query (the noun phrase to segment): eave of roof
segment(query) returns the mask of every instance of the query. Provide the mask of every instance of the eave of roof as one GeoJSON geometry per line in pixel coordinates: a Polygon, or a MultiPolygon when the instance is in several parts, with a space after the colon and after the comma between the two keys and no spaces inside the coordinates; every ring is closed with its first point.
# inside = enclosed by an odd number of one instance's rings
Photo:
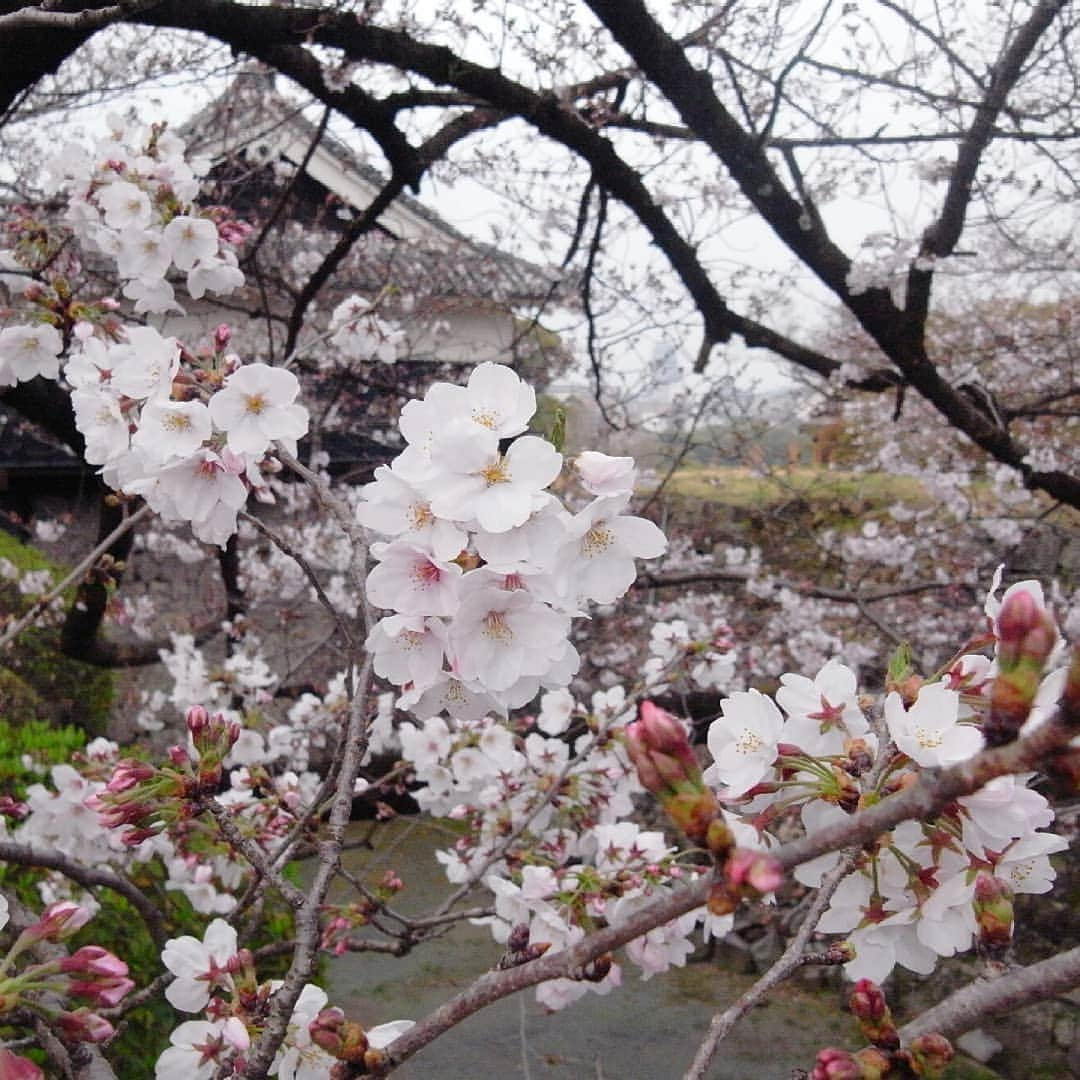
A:
{"type": "MultiPolygon", "coordinates": [[[[192,149],[220,160],[262,144],[296,167],[306,160],[307,175],[358,212],[363,210],[386,184],[386,177],[361,159],[346,145],[303,115],[302,108],[280,96],[265,73],[254,69],[239,73],[228,90],[185,125],[183,133],[192,149]]],[[[417,259],[437,266],[437,271],[423,276],[439,285],[441,294],[467,298],[486,298],[535,304],[566,303],[575,291],[564,284],[564,272],[554,268],[545,268],[496,247],[469,238],[420,201],[404,193],[398,196],[380,219],[381,235],[413,250],[417,259]]]]}

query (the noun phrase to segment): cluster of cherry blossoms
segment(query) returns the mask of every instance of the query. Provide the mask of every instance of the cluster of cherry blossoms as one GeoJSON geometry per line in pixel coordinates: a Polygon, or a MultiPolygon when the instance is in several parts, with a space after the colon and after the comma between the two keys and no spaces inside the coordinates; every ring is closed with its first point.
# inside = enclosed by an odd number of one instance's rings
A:
{"type": "MultiPolygon", "coordinates": [[[[276,981],[258,982],[252,952],[239,947],[237,931],[221,918],[210,922],[202,940],[187,935],[167,941],[161,956],[164,966],[174,977],[165,990],[166,999],[180,1012],[205,1014],[206,1019],[185,1021],[172,1032],[169,1046],[158,1059],[155,1071],[156,1080],[200,1080],[244,1074],[246,1053],[265,1022],[272,998],[281,983],[276,981]]],[[[382,1049],[414,1025],[412,1021],[399,1020],[366,1029],[346,1019],[340,1008],[327,1008],[327,993],[311,983],[303,987],[287,1026],[286,1035],[267,1073],[285,1080],[327,1080],[339,1062],[346,1061],[376,1072],[383,1061],[382,1049]]]]}
{"type": "MultiPolygon", "coordinates": [[[[85,439],[85,460],[101,467],[106,482],[116,491],[143,498],[164,521],[188,521],[198,539],[223,546],[236,530],[237,517],[251,490],[265,494],[264,459],[276,441],[295,453],[296,441],[308,431],[308,411],[297,402],[300,385],[293,372],[261,363],[247,363],[228,351],[231,332],[219,326],[209,347],[196,354],[151,326],[120,325],[113,300],[90,306],[74,299],[65,276],[55,273],[26,290],[32,321],[0,330],[0,386],[40,376],[59,379],[61,354],[68,353],[62,376],[71,391],[76,425],[85,439]]],[[[185,273],[188,293],[197,300],[208,290],[226,294],[244,284],[233,248],[248,232],[221,207],[200,212],[194,205],[201,170],[185,162],[183,142],[161,125],[146,129],[113,119],[111,136],[88,150],[71,144],[54,162],[53,171],[70,193],[67,220],[81,244],[114,260],[127,297],[134,300],[136,313],[163,313],[177,308],[169,270],[185,273]]],[[[15,245],[14,259],[45,275],[50,252],[15,245]]]]}
{"type": "Polygon", "coordinates": [[[439,382],[403,409],[399,426],[408,446],[391,464],[378,469],[356,514],[362,524],[392,539],[371,547],[377,563],[367,577],[367,597],[373,605],[395,612],[377,623],[367,639],[377,673],[405,691],[399,704],[424,718],[445,712],[458,719],[473,719],[523,706],[542,688],[564,688],[577,669],[579,657],[569,640],[571,621],[590,601],[609,605],[625,593],[636,575],[634,559],[659,557],[667,544],[661,531],[648,520],[625,515],[635,479],[632,459],[585,454],[577,462],[579,478],[594,499],[573,515],[549,489],[562,472],[563,457],[549,441],[524,433],[536,407],[535,392],[505,366],[484,362],[473,371],[465,387],[439,382]]]}
{"type": "MultiPolygon", "coordinates": [[[[164,889],[183,895],[195,911],[207,915],[228,913],[236,906],[235,892],[249,879],[249,866],[242,856],[219,838],[212,826],[192,814],[192,797],[211,790],[233,817],[237,830],[252,842],[268,849],[280,842],[315,799],[320,780],[314,772],[270,768],[275,756],[236,719],[219,714],[212,717],[201,707],[187,711],[187,746],[173,746],[163,767],[133,758],[122,758],[116,744],[103,739],[92,740],[72,764],[58,764],[49,769],[49,783],[31,783],[23,801],[12,801],[0,809],[15,821],[9,830],[0,817],[0,834],[31,848],[52,851],[87,866],[130,872],[152,862],[160,866],[164,889]]],[[[73,898],[92,911],[97,902],[60,873],[46,873],[37,885],[45,903],[73,898]]]]}
{"type": "MultiPolygon", "coordinates": [[[[396,361],[399,347],[405,336],[403,329],[377,315],[375,305],[361,297],[349,296],[336,307],[330,319],[330,341],[339,355],[349,361],[357,360],[366,361],[376,360],[385,364],[392,364],[396,361]]],[[[321,358],[327,365],[337,359],[333,353],[322,353],[321,358]]]]}
{"type": "Polygon", "coordinates": [[[185,142],[163,124],[146,126],[109,114],[110,133],[88,149],[76,143],[67,144],[49,166],[57,188],[71,194],[66,219],[78,239],[88,248],[114,260],[127,298],[134,300],[136,314],[181,311],[168,275],[173,269],[186,275],[187,293],[196,300],[209,291],[227,295],[245,282],[232,246],[245,238],[251,230],[220,207],[200,213],[193,204],[200,191],[201,178],[209,169],[209,160],[187,160],[185,142]]]}
{"type": "MultiPolygon", "coordinates": [[[[753,690],[734,694],[722,703],[722,717],[709,726],[708,743],[713,762],[705,774],[723,802],[763,834],[796,811],[807,834],[841,822],[858,808],[907,787],[920,769],[949,766],[966,760],[987,745],[1001,745],[1043,722],[1061,695],[1067,674],[1062,643],[1035,581],[1012,585],[1000,603],[995,597],[1000,571],[985,607],[997,656],[992,660],[980,654],[960,654],[932,681],[923,681],[903,662],[890,675],[888,692],[877,706],[857,693],[855,673],[833,660],[812,679],[784,674],[774,700],[753,690]]],[[[839,885],[817,930],[845,934],[856,955],[845,967],[850,977],[881,980],[898,964],[924,974],[933,970],[939,958],[968,950],[981,937],[983,915],[994,905],[997,919],[1013,894],[1048,892],[1055,877],[1049,856],[1068,847],[1066,839],[1046,831],[1055,816],[1044,796],[1028,787],[1035,774],[995,778],[975,794],[961,797],[934,821],[904,822],[858,859],[856,867],[839,885]]],[[[831,853],[799,866],[796,880],[815,888],[840,857],[831,853]]]]}
{"type": "MultiPolygon", "coordinates": [[[[702,774],[684,723],[644,702],[639,720],[622,687],[595,694],[588,709],[562,689],[544,693],[537,717],[436,717],[399,727],[403,756],[413,765],[422,809],[461,820],[466,829],[452,849],[437,854],[452,882],[467,886],[482,881],[495,896],[495,940],[540,951],[565,949],[598,925],[614,925],[661,892],[706,872],[700,853],[708,851],[721,872],[708,906],[655,929],[626,948],[645,977],[686,961],[695,925],[703,919],[707,933],[726,934],[739,899],[768,897],[783,881],[767,853],[797,826],[809,834],[843,822],[858,809],[908,788],[921,769],[948,766],[1030,730],[1046,719],[1067,683],[1064,649],[1035,582],[1019,583],[996,600],[996,580],[986,606],[989,630],[971,644],[996,643],[995,658],[962,651],[934,678],[923,681],[901,657],[890,672],[887,692],[879,701],[858,691],[855,673],[835,659],[813,677],[785,673],[774,699],[755,690],[733,692],[708,730],[709,767],[702,774]],[[630,819],[642,785],[658,798],[672,820],[699,850],[677,851],[660,832],[643,830],[630,819]]],[[[829,955],[852,979],[883,979],[897,963],[926,974],[940,959],[977,946],[987,955],[1000,955],[1012,938],[1012,896],[1049,891],[1055,878],[1050,856],[1068,846],[1064,838],[1048,831],[1054,813],[1027,775],[1000,777],[949,805],[934,821],[908,821],[865,849],[835,892],[816,930],[846,937],[829,955]]],[[[537,995],[550,1008],[562,1007],[591,988],[605,992],[621,978],[614,959],[589,977],[544,984],[537,995]]],[[[666,673],[655,666],[683,630],[659,626],[639,694],[663,687],[666,673]]],[[[802,886],[817,887],[840,858],[830,853],[797,867],[793,875],[802,886]]]]}

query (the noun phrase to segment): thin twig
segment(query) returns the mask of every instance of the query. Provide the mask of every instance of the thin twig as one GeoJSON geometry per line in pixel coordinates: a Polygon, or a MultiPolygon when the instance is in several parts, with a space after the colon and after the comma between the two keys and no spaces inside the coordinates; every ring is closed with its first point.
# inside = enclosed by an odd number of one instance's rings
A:
{"type": "Polygon", "coordinates": [[[0,861],[18,865],[55,870],[86,888],[101,887],[108,888],[122,896],[138,911],[154,941],[159,947],[164,944],[167,936],[162,915],[150,899],[128,879],[105,867],[93,867],[82,865],[57,850],[44,851],[29,845],[0,839],[0,861]]]}
{"type": "Polygon", "coordinates": [[[108,550],[115,542],[151,513],[149,505],[144,505],[128,516],[114,529],[55,586],[36,601],[28,612],[4,631],[0,636],[0,649],[5,646],[44,613],[50,603],[59,596],[72,584],[84,576],[108,550]]]}
{"type": "Polygon", "coordinates": [[[729,1008],[713,1017],[706,1036],[699,1047],[694,1059],[684,1076],[684,1080],[701,1080],[715,1055],[718,1045],[730,1032],[741,1018],[759,1003],[768,992],[802,966],[805,947],[841,881],[850,873],[855,857],[849,851],[843,855],[839,864],[825,876],[803,922],[783,953],[769,969],[729,1008]]]}
{"type": "Polygon", "coordinates": [[[255,842],[242,834],[226,807],[212,797],[198,797],[195,801],[196,810],[211,813],[223,838],[249,862],[254,870],[276,888],[293,908],[302,908],[307,899],[307,894],[282,876],[272,863],[266,852],[255,842]]]}

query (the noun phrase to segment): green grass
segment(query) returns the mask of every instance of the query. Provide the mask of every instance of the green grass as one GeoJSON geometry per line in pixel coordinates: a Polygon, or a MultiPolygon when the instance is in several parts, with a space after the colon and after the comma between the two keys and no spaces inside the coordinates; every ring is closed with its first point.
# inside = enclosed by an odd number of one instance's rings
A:
{"type": "MultiPolygon", "coordinates": [[[[104,733],[115,692],[115,677],[113,672],[81,663],[59,652],[60,631],[56,625],[35,625],[24,630],[0,656],[0,718],[14,724],[43,719],[58,725],[75,724],[91,735],[104,733]]],[[[32,546],[21,543],[7,532],[0,530],[0,559],[7,559],[21,572],[50,571],[53,581],[61,580],[66,571],[32,546]]],[[[17,618],[28,608],[32,598],[20,594],[15,584],[0,576],[0,610],[17,618]]],[[[69,604],[76,594],[74,585],[65,590],[64,599],[69,604]]]]}
{"type": "Polygon", "coordinates": [[[6,559],[13,563],[20,571],[35,571],[45,569],[51,570],[58,575],[62,575],[62,569],[47,558],[44,554],[33,547],[22,543],[6,531],[0,529],[0,559],[6,559]]]}
{"type": "Polygon", "coordinates": [[[746,467],[686,467],[677,471],[665,488],[665,494],[740,508],[766,508],[797,499],[814,502],[859,501],[868,509],[885,508],[898,500],[913,505],[927,505],[930,500],[917,479],[878,472],[856,472],[802,467],[777,469],[770,475],[764,476],[746,467]]]}

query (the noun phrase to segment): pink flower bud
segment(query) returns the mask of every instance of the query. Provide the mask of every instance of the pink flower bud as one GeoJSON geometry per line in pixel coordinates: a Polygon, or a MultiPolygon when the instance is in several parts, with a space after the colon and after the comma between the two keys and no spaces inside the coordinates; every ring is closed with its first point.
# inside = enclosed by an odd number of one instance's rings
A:
{"type": "Polygon", "coordinates": [[[883,992],[877,984],[868,979],[861,979],[855,985],[849,999],[849,1005],[867,1039],[879,1048],[890,1050],[898,1049],[900,1044],[899,1034],[894,1023],[883,992]]]}
{"type": "Polygon", "coordinates": [[[922,1077],[931,1077],[939,1075],[953,1059],[955,1052],[949,1040],[939,1033],[927,1033],[914,1038],[906,1049],[915,1067],[917,1074],[922,1077]]]}
{"type": "Polygon", "coordinates": [[[136,986],[132,980],[122,976],[103,976],[71,981],[68,987],[68,992],[71,996],[85,999],[93,1004],[108,1007],[114,1007],[136,986]]]}
{"type": "Polygon", "coordinates": [[[782,884],[784,879],[782,866],[774,857],[762,852],[750,849],[736,848],[728,856],[723,868],[725,880],[732,886],[741,887],[748,886],[756,892],[762,894],[773,892],[782,884]]]}
{"type": "Polygon", "coordinates": [[[308,1030],[312,1041],[332,1056],[339,1057],[343,1047],[342,1030],[346,1020],[344,1012],[339,1007],[329,1007],[321,1011],[308,1025],[308,1030]]]}
{"type": "Polygon", "coordinates": [[[858,980],[853,988],[849,1000],[849,1005],[853,1014],[860,1020],[879,1020],[885,1017],[889,1011],[883,992],[879,986],[871,980],[866,978],[858,980]]]}
{"type": "Polygon", "coordinates": [[[826,1048],[818,1053],[814,1068],[810,1075],[810,1080],[861,1080],[862,1072],[852,1054],[845,1050],[834,1048],[826,1048]]]}
{"type": "Polygon", "coordinates": [[[211,724],[209,712],[203,706],[193,706],[187,712],[186,721],[189,732],[197,747],[200,740],[211,724]]]}
{"type": "Polygon", "coordinates": [[[37,1065],[27,1059],[15,1054],[6,1048],[0,1046],[0,1076],[7,1080],[44,1080],[44,1075],[37,1065]]]}
{"type": "Polygon", "coordinates": [[[188,765],[191,759],[187,751],[184,747],[177,745],[173,745],[168,750],[168,756],[170,761],[174,766],[181,767],[188,765]]]}
{"type": "Polygon", "coordinates": [[[222,323],[215,328],[213,336],[213,343],[215,352],[224,352],[227,348],[231,340],[232,334],[231,328],[228,324],[222,323]]]}
{"type": "Polygon", "coordinates": [[[0,816],[10,817],[15,820],[20,820],[28,815],[29,811],[26,803],[19,801],[8,795],[0,795],[0,816]]]}
{"type": "Polygon", "coordinates": [[[59,941],[72,935],[91,919],[91,911],[71,901],[59,901],[46,908],[39,920],[24,932],[26,938],[33,941],[49,940],[59,941]]]}
{"type": "Polygon", "coordinates": [[[105,976],[127,976],[128,968],[126,963],[104,948],[94,945],[81,948],[71,955],[60,959],[60,970],[65,973],[78,973],[105,976]]]}
{"type": "MultiPolygon", "coordinates": [[[[70,1040],[94,1043],[105,1042],[113,1036],[114,1028],[108,1020],[85,1008],[81,1008],[72,1012],[62,1012],[57,1018],[56,1022],[65,1036],[70,1040]]],[[[0,1076],[7,1076],[0,1067],[0,1076]]]]}
{"type": "Polygon", "coordinates": [[[1018,645],[1028,631],[1038,623],[1042,610],[1032,594],[1023,590],[1018,590],[1007,597],[1000,610],[997,622],[999,642],[1001,646],[1018,645]]]}
{"type": "Polygon", "coordinates": [[[150,828],[132,828],[121,834],[120,838],[122,843],[127,847],[136,847],[145,841],[159,835],[158,830],[150,828]]]}
{"type": "Polygon", "coordinates": [[[982,953],[991,959],[1003,959],[1011,943],[1013,928],[1013,892],[1008,882],[994,876],[990,872],[981,871],[976,878],[973,902],[973,908],[979,933],[979,947],[982,953]]]}
{"type": "Polygon", "coordinates": [[[155,774],[155,769],[147,763],[131,759],[125,759],[118,763],[114,772],[107,785],[107,790],[113,793],[118,793],[129,790],[137,785],[153,778],[155,774]]]}

